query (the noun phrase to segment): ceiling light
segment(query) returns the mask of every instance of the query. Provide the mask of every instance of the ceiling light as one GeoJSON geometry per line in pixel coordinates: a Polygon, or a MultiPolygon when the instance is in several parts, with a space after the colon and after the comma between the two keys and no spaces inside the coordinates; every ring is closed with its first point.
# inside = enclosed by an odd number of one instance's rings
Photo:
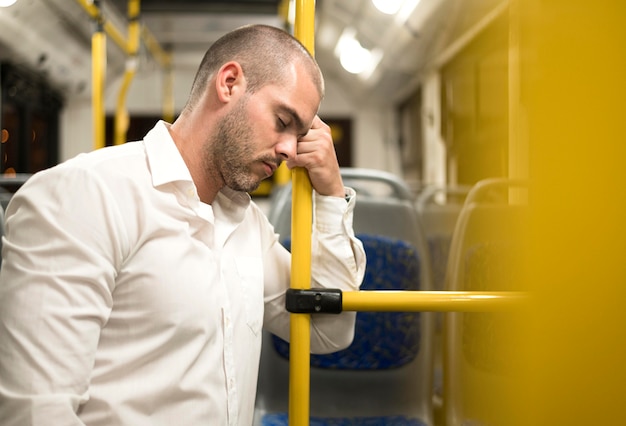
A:
{"type": "Polygon", "coordinates": [[[367,49],[363,48],[359,41],[355,38],[356,32],[353,28],[348,27],[343,31],[335,48],[335,54],[339,59],[341,64],[346,71],[354,74],[358,74],[367,69],[372,59],[371,52],[367,49]]]}
{"type": "Polygon", "coordinates": [[[17,0],[0,0],[0,7],[8,7],[16,3],[17,0]]]}
{"type": "Polygon", "coordinates": [[[404,1],[405,0],[372,0],[373,5],[382,13],[392,15],[398,12],[404,1]]]}
{"type": "Polygon", "coordinates": [[[351,40],[346,46],[346,48],[341,52],[340,61],[345,70],[353,74],[358,74],[365,70],[371,59],[371,52],[361,46],[357,40],[351,40]]]}
{"type": "Polygon", "coordinates": [[[368,61],[365,67],[359,74],[359,78],[364,81],[369,80],[373,75],[381,60],[384,52],[380,49],[376,48],[368,52],[370,53],[368,61]]]}
{"type": "Polygon", "coordinates": [[[421,0],[405,0],[403,4],[396,16],[396,22],[402,26],[409,18],[417,7],[421,0]]]}

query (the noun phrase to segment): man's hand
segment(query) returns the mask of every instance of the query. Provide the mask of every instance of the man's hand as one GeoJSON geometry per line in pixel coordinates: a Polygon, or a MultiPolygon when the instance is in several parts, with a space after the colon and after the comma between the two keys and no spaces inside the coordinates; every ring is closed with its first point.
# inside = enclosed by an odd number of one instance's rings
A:
{"type": "Polygon", "coordinates": [[[312,186],[319,195],[343,197],[345,196],[343,184],[331,135],[330,127],[317,116],[313,120],[311,128],[307,134],[298,140],[296,158],[287,161],[288,168],[299,167],[303,167],[307,169],[312,186]]]}

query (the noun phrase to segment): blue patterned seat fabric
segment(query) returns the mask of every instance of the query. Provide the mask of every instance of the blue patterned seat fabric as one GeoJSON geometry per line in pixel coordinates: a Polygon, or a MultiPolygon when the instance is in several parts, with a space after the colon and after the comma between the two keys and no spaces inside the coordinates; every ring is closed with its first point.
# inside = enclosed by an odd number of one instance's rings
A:
{"type": "MultiPolygon", "coordinates": [[[[420,314],[416,312],[358,312],[354,340],[351,346],[344,350],[325,355],[311,355],[311,366],[330,369],[371,370],[395,368],[409,363],[417,356],[420,346],[420,314]]],[[[358,238],[362,241],[367,257],[367,264],[364,280],[361,286],[361,290],[420,290],[420,259],[414,246],[404,241],[366,234],[360,234],[358,238]]],[[[274,347],[281,356],[289,358],[289,343],[273,335],[274,347]]],[[[287,241],[283,244],[288,248],[291,242],[287,241]]]]}
{"type": "MultiPolygon", "coordinates": [[[[426,426],[426,424],[419,420],[402,416],[386,416],[384,417],[363,417],[341,418],[324,418],[310,417],[310,426],[426,426]]],[[[276,413],[264,416],[262,420],[262,426],[288,426],[288,418],[287,413],[276,413]]]]}

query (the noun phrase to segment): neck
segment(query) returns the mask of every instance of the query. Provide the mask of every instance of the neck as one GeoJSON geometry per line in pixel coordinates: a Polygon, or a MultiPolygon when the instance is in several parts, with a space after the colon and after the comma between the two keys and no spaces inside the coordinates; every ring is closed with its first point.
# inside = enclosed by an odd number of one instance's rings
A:
{"type": "Polygon", "coordinates": [[[197,190],[200,200],[207,204],[211,204],[214,200],[217,194],[224,185],[221,179],[213,173],[210,173],[210,169],[207,165],[210,160],[208,154],[204,148],[208,137],[207,129],[195,129],[187,125],[185,119],[182,117],[170,126],[169,131],[190,173],[197,190]]]}

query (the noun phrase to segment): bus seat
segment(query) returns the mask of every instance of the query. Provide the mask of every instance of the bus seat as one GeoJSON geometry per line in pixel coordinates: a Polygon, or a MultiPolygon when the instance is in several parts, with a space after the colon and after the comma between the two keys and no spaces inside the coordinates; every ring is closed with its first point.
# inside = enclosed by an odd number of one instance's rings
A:
{"type": "MultiPolygon", "coordinates": [[[[423,333],[422,318],[423,312],[358,312],[354,340],[348,349],[325,355],[311,355],[311,425],[367,425],[382,424],[426,426],[431,424],[430,403],[430,346],[423,333]]],[[[364,246],[368,261],[362,290],[421,290],[420,269],[422,261],[416,248],[406,241],[368,234],[357,234],[364,246]]],[[[289,344],[276,336],[271,336],[271,342],[275,349],[270,358],[284,369],[288,370],[289,344]]],[[[261,425],[287,425],[287,414],[270,409],[268,402],[269,394],[259,395],[268,412],[261,419],[261,425]]],[[[287,383],[282,384],[282,392],[278,387],[275,374],[265,376],[271,370],[266,351],[262,365],[262,385],[271,382],[275,396],[282,393],[282,399],[286,399],[287,383]]],[[[283,371],[280,377],[285,378],[287,371],[283,371]]],[[[289,248],[289,240],[284,243],[289,248]]]]}
{"type": "MultiPolygon", "coordinates": [[[[374,313],[358,312],[357,327],[371,327],[369,341],[359,338],[348,350],[321,357],[311,355],[311,422],[326,419],[324,423],[310,424],[367,424],[432,425],[432,350],[433,318],[431,312],[409,313],[374,313]],[[354,350],[359,346],[359,350],[374,349],[374,354],[366,358],[354,350]],[[403,412],[398,410],[399,405],[411,410],[403,412]],[[390,327],[395,331],[381,332],[390,327]]],[[[402,180],[393,175],[375,170],[341,168],[344,185],[354,188],[357,192],[353,224],[354,231],[363,241],[367,257],[366,278],[361,288],[402,288],[432,290],[432,277],[429,254],[425,236],[416,208],[413,193],[402,180]]],[[[288,375],[287,344],[279,341],[279,349],[274,348],[275,338],[264,331],[255,425],[283,424],[288,405],[288,375]]],[[[289,182],[273,194],[268,218],[287,247],[291,234],[291,186],[289,182]]]]}
{"type": "MultiPolygon", "coordinates": [[[[415,207],[415,202],[412,192],[402,180],[392,174],[373,169],[341,168],[342,178],[346,186],[357,188],[357,201],[354,212],[353,221],[353,227],[356,233],[362,233],[387,236],[393,238],[402,239],[410,242],[418,248],[423,247],[428,248],[423,228],[415,207]]],[[[287,183],[278,189],[271,197],[268,219],[283,241],[291,236],[291,183],[287,183]]],[[[430,268],[424,269],[424,273],[430,273],[430,268]]]]}
{"type": "Polygon", "coordinates": [[[0,175],[0,205],[5,211],[7,207],[9,202],[13,195],[33,174],[21,173],[17,174],[6,174],[0,175]]]}
{"type": "MultiPolygon", "coordinates": [[[[485,407],[484,400],[489,400],[492,406],[506,407],[512,386],[510,373],[517,370],[519,366],[510,365],[510,359],[519,359],[510,352],[521,350],[513,345],[500,343],[515,335],[520,319],[519,314],[507,311],[467,313],[453,312],[445,314],[443,367],[444,389],[443,393],[445,426],[458,426],[469,422],[492,423],[491,414],[485,407]],[[466,391],[470,389],[484,389],[483,395],[478,396],[466,391]]],[[[446,278],[446,289],[452,291],[523,291],[523,272],[525,247],[523,237],[527,214],[527,206],[510,204],[505,199],[492,199],[482,202],[474,198],[464,205],[459,217],[452,242],[446,278]]]]}
{"type": "MultiPolygon", "coordinates": [[[[356,338],[350,347],[341,351],[325,355],[311,355],[311,367],[362,370],[374,370],[400,367],[412,361],[418,355],[420,340],[419,313],[375,312],[358,312],[355,332],[356,338]]],[[[420,290],[419,270],[420,260],[415,246],[400,240],[394,240],[384,237],[360,234],[359,238],[363,243],[368,261],[361,290],[420,290]]],[[[285,358],[289,358],[289,344],[274,335],[273,342],[279,354],[285,358]]]]}
{"type": "MultiPolygon", "coordinates": [[[[425,230],[416,208],[413,195],[409,188],[403,180],[389,173],[371,169],[353,168],[341,168],[342,177],[345,185],[352,184],[358,184],[360,188],[368,188],[364,191],[358,192],[353,217],[353,229],[356,234],[378,235],[405,241],[416,247],[422,260],[420,271],[423,290],[433,290],[432,284],[433,280],[430,256],[425,230]]],[[[288,240],[291,236],[291,184],[290,182],[277,189],[272,197],[267,217],[282,241],[288,240]]]]}
{"type": "Polygon", "coordinates": [[[508,204],[513,196],[520,198],[527,199],[528,181],[523,179],[514,179],[502,177],[488,178],[476,183],[469,191],[465,199],[465,204],[477,203],[486,204],[508,204]]]}
{"type": "MultiPolygon", "coordinates": [[[[445,277],[451,243],[457,220],[471,187],[462,185],[447,186],[443,185],[432,185],[424,188],[419,194],[416,201],[416,209],[423,227],[429,250],[434,290],[439,291],[445,290],[445,277]]],[[[434,405],[436,411],[441,409],[443,390],[442,365],[443,313],[437,311],[435,315],[434,348],[434,405]]]]}
{"type": "Polygon", "coordinates": [[[425,232],[429,248],[432,268],[434,289],[440,291],[444,289],[444,281],[450,245],[456,222],[470,188],[469,186],[431,186],[424,189],[419,195],[416,202],[416,208],[425,232]]]}

